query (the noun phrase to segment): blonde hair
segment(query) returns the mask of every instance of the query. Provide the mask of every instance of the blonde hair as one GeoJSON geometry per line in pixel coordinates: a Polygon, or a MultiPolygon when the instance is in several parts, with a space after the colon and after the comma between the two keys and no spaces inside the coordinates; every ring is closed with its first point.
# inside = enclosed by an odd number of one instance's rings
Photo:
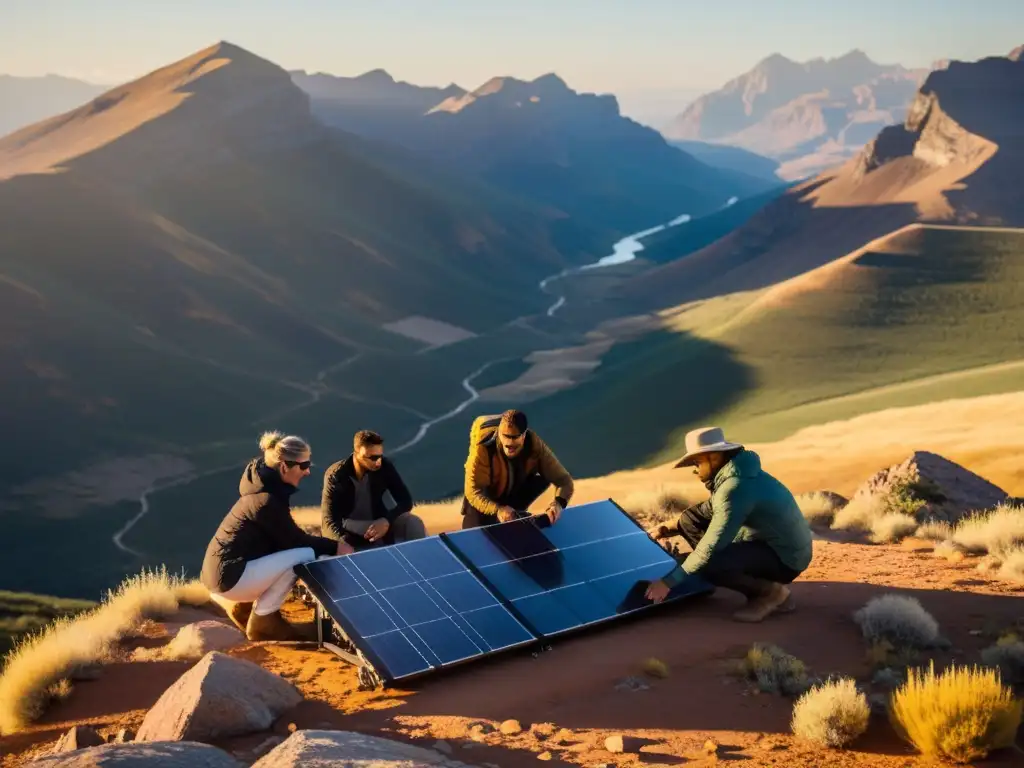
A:
{"type": "Polygon", "coordinates": [[[311,450],[307,442],[300,437],[292,435],[286,436],[276,430],[263,433],[258,444],[264,453],[264,462],[269,467],[277,467],[284,461],[295,461],[311,450]]]}

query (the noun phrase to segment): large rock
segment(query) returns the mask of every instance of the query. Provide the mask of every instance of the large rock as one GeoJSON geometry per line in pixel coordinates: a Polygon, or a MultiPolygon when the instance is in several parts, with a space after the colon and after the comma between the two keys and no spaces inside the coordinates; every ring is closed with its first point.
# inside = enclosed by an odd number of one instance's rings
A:
{"type": "Polygon", "coordinates": [[[455,762],[436,751],[382,738],[347,731],[299,730],[254,764],[252,768],[317,768],[331,766],[342,768],[419,768],[429,766],[455,766],[455,762]]]}
{"type": "Polygon", "coordinates": [[[108,766],[119,768],[240,768],[245,765],[220,749],[204,744],[189,742],[165,742],[142,744],[134,742],[125,744],[108,744],[40,758],[30,762],[25,766],[46,766],[50,768],[102,768],[108,766]]]}
{"type": "Polygon", "coordinates": [[[78,725],[73,727],[58,740],[51,751],[56,754],[69,752],[105,744],[104,740],[95,729],[89,726],[78,725]]]}
{"type": "Polygon", "coordinates": [[[168,688],[147,714],[136,736],[136,742],[170,741],[174,740],[207,742],[220,738],[257,732],[268,729],[281,714],[301,702],[303,697],[296,687],[282,678],[247,660],[233,658],[213,650],[168,688]]]}
{"type": "Polygon", "coordinates": [[[901,486],[907,487],[911,495],[925,503],[919,514],[919,519],[937,519],[954,522],[973,511],[991,508],[1008,499],[1008,495],[1005,491],[965,468],[936,454],[925,451],[917,451],[906,460],[877,473],[856,491],[851,502],[865,496],[888,496],[901,486]]]}

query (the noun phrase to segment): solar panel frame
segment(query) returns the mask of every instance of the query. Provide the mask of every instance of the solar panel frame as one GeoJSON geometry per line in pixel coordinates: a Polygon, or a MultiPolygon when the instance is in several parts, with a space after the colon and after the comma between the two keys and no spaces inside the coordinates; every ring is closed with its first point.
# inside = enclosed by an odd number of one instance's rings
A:
{"type": "MultiPolygon", "coordinates": [[[[361,663],[365,661],[382,681],[392,683],[537,643],[538,639],[507,607],[450,549],[437,535],[426,538],[358,552],[348,555],[323,558],[296,567],[295,571],[318,601],[318,617],[322,618],[321,607],[336,624],[355,651],[354,658],[361,663]],[[426,625],[449,622],[463,634],[475,651],[456,658],[443,659],[440,648],[423,637],[426,625]],[[502,645],[491,641],[495,634],[486,630],[480,620],[484,612],[499,610],[521,629],[517,640],[502,645]],[[460,610],[452,601],[454,593],[433,583],[457,577],[469,579],[479,588],[478,598],[486,603],[460,610]],[[437,550],[452,562],[445,572],[427,576],[410,555],[415,550],[427,547],[431,541],[437,543],[437,550]],[[409,610],[418,610],[412,605],[403,610],[394,604],[396,592],[411,587],[419,589],[423,596],[422,609],[439,616],[422,621],[409,621],[409,610]],[[386,618],[392,625],[368,633],[366,623],[362,627],[351,605],[365,597],[374,604],[379,616],[386,618]],[[384,636],[389,636],[407,652],[411,649],[421,659],[399,670],[395,665],[395,656],[384,651],[384,636]],[[393,583],[379,584],[373,578],[382,572],[368,573],[370,557],[392,559],[393,583]],[[325,576],[343,574],[338,584],[330,584],[325,576]]],[[[496,612],[491,614],[492,619],[499,616],[496,612]]]]}

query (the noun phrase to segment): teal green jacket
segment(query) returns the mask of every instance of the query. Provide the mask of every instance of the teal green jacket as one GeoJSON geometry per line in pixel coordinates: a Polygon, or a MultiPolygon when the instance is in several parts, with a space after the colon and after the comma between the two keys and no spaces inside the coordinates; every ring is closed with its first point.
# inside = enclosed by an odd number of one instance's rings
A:
{"type": "Polygon", "coordinates": [[[675,568],[663,579],[670,587],[682,582],[686,574],[698,574],[713,555],[735,541],[764,541],[775,551],[783,563],[794,570],[801,572],[809,566],[812,556],[812,536],[810,528],[791,492],[778,480],[763,470],[758,454],[746,449],[722,467],[714,478],[712,495],[709,501],[712,513],[708,530],[682,565],[675,568]]]}

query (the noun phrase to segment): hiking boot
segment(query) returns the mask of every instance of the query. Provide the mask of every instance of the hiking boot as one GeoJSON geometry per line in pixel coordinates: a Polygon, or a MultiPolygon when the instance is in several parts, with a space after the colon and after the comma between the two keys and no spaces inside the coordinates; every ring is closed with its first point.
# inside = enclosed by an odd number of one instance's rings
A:
{"type": "Polygon", "coordinates": [[[773,583],[769,592],[765,595],[748,601],[747,605],[733,615],[737,621],[750,622],[759,622],[782,607],[790,597],[790,590],[782,584],[773,583]]]}
{"type": "Polygon", "coordinates": [[[246,637],[251,641],[260,641],[264,640],[277,641],[286,641],[296,639],[293,625],[283,618],[279,610],[267,615],[260,615],[253,611],[249,617],[246,628],[246,637]]]}
{"type": "Polygon", "coordinates": [[[247,624],[251,614],[253,606],[253,602],[238,602],[231,605],[227,610],[227,614],[231,621],[243,632],[247,632],[247,624]]]}

